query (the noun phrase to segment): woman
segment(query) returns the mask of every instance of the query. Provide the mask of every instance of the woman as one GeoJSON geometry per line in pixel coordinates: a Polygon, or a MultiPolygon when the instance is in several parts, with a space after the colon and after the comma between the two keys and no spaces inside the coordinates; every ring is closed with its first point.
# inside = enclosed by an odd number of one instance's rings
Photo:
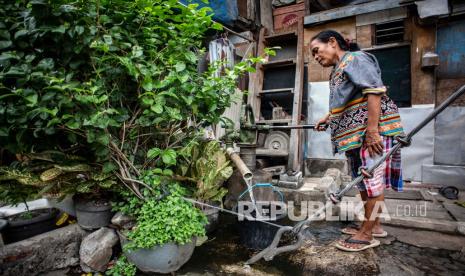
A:
{"type": "MultiPolygon", "coordinates": [[[[328,30],[319,33],[311,39],[310,48],[311,52],[316,61],[323,67],[334,66],[330,76],[330,112],[316,123],[316,130],[324,130],[320,124],[328,124],[331,129],[331,139],[334,153],[345,152],[354,178],[360,173],[367,175],[363,168],[370,167],[381,155],[392,147],[395,136],[403,133],[401,122],[397,107],[393,101],[386,96],[386,88],[383,84],[381,77],[381,71],[375,56],[359,50],[356,44],[347,42],[337,31],[328,30]]],[[[365,203],[365,219],[360,228],[344,228],[342,232],[353,236],[348,239],[340,241],[335,246],[346,251],[358,251],[377,246],[381,243],[372,237],[384,237],[388,234],[381,227],[378,216],[379,208],[384,201],[383,189],[391,187],[396,190],[401,191],[402,187],[402,181],[400,163],[400,152],[398,152],[376,169],[371,178],[365,178],[363,182],[358,185],[362,199],[365,203]]]]}

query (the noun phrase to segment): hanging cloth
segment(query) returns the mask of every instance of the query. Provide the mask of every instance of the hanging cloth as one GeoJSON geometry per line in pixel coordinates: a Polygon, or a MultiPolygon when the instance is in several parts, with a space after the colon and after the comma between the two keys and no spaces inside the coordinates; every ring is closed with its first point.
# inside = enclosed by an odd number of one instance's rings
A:
{"type": "Polygon", "coordinates": [[[232,69],[234,65],[234,45],[226,38],[221,38],[214,40],[209,43],[209,58],[211,65],[218,61],[222,61],[223,65],[219,68],[215,74],[216,77],[219,77],[225,68],[232,69]]]}

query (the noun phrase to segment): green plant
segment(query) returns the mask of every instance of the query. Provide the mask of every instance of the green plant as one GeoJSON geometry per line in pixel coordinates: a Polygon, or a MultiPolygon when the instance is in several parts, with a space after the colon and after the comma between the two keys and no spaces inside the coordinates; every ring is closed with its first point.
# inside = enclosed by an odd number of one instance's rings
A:
{"type": "Polygon", "coordinates": [[[132,276],[136,275],[137,270],[134,264],[129,263],[127,259],[124,255],[123,255],[118,258],[118,259],[116,263],[110,269],[105,272],[106,275],[113,276],[132,276]]]}
{"type": "Polygon", "coordinates": [[[45,151],[40,153],[26,154],[20,156],[20,161],[15,161],[7,167],[0,167],[0,187],[0,197],[4,202],[15,203],[20,199],[29,200],[42,196],[53,197],[63,197],[67,194],[75,194],[84,193],[88,196],[99,196],[104,193],[109,193],[113,191],[118,191],[121,187],[117,184],[116,177],[110,173],[103,173],[98,167],[96,168],[84,163],[85,159],[81,157],[72,155],[68,155],[58,151],[45,151]]]}
{"type": "Polygon", "coordinates": [[[57,1],[35,0],[10,1],[0,0],[0,51],[0,146],[15,155],[50,150],[57,150],[85,157],[86,163],[97,164],[103,173],[112,173],[128,188],[141,198],[139,178],[143,170],[158,168],[168,174],[176,168],[179,151],[197,137],[198,130],[204,126],[218,123],[224,110],[231,104],[236,87],[236,80],[241,74],[253,70],[252,65],[264,59],[260,57],[247,59],[231,69],[224,69],[222,77],[215,76],[215,70],[222,64],[214,64],[206,73],[198,73],[197,68],[198,57],[204,53],[202,41],[207,30],[222,28],[212,21],[208,8],[199,8],[195,4],[183,6],[176,0],[103,0],[77,1],[65,0],[57,1]]]}
{"type": "Polygon", "coordinates": [[[192,143],[189,147],[185,147],[180,153],[180,175],[187,177],[189,181],[195,183],[193,197],[198,200],[206,202],[217,202],[221,203],[224,196],[227,192],[227,189],[223,188],[222,185],[233,173],[233,169],[224,150],[220,147],[220,143],[217,141],[204,142],[192,143]]]}
{"type": "MultiPolygon", "coordinates": [[[[205,215],[192,204],[184,199],[189,193],[186,189],[176,183],[166,183],[158,185],[153,185],[153,193],[158,197],[140,200],[135,197],[129,197],[126,201],[122,200],[115,204],[115,209],[136,217],[136,226],[126,234],[131,243],[126,246],[125,249],[149,248],[171,242],[183,244],[191,241],[193,237],[206,235],[204,226],[207,222],[205,215]]],[[[146,176],[145,179],[148,184],[147,180],[150,176],[146,176]]]]}

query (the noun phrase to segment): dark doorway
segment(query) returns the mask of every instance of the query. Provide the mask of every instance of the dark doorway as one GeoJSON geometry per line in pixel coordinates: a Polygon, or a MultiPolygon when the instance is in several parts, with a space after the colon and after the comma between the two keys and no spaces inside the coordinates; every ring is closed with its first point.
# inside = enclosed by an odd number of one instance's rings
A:
{"type": "Polygon", "coordinates": [[[382,73],[382,78],[385,85],[388,89],[388,96],[395,101],[396,104],[400,107],[411,107],[411,71],[410,50],[410,46],[406,46],[373,50],[368,51],[375,55],[378,60],[382,73]]]}

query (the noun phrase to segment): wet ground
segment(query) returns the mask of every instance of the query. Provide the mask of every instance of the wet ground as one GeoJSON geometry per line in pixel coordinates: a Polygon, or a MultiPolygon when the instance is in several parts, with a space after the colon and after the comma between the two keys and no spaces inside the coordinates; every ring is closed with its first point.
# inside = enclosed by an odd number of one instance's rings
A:
{"type": "MultiPolygon", "coordinates": [[[[269,262],[261,261],[250,266],[243,265],[256,251],[250,250],[241,245],[237,224],[232,217],[222,216],[219,227],[211,236],[208,241],[201,246],[196,248],[192,258],[175,275],[304,275],[309,275],[308,271],[303,273],[302,268],[287,261],[290,255],[282,255],[269,262]]],[[[391,236],[383,240],[383,245],[374,250],[374,255],[381,275],[464,275],[465,267],[465,252],[450,251],[421,248],[399,242],[391,236]]],[[[336,240],[341,238],[339,230],[345,224],[338,222],[327,223],[323,222],[314,223],[307,234],[317,246],[323,248],[329,246],[336,240]]]]}

